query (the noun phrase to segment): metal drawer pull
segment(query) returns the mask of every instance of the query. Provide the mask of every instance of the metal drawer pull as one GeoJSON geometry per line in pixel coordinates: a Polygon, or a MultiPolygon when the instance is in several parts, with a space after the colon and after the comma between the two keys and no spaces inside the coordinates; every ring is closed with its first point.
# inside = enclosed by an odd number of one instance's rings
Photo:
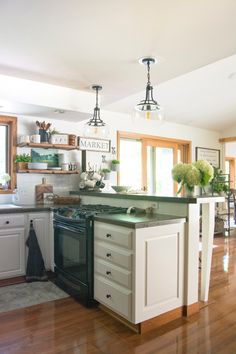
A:
{"type": "Polygon", "coordinates": [[[11,221],[6,221],[6,224],[9,224],[10,222],[11,221]]]}
{"type": "Polygon", "coordinates": [[[111,253],[107,253],[106,256],[107,257],[111,257],[111,253]]]}
{"type": "Polygon", "coordinates": [[[108,294],[107,293],[106,298],[111,298],[111,296],[112,295],[108,294]]]}
{"type": "Polygon", "coordinates": [[[106,271],[107,276],[108,275],[111,275],[111,271],[106,271]]]}
{"type": "Polygon", "coordinates": [[[106,234],[107,239],[108,238],[111,238],[111,234],[106,234]]]}

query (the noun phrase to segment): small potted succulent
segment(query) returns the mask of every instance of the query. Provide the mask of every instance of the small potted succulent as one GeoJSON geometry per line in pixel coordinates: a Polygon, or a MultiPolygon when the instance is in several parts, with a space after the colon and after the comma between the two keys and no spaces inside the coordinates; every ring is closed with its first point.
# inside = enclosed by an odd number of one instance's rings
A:
{"type": "Polygon", "coordinates": [[[111,171],[110,169],[106,168],[102,169],[101,171],[104,177],[104,180],[109,180],[110,179],[111,171]]]}
{"type": "Polygon", "coordinates": [[[16,155],[15,161],[17,165],[17,170],[27,170],[28,168],[28,162],[31,162],[31,156],[28,154],[24,154],[26,153],[22,154],[16,155]]]}
{"type": "Polygon", "coordinates": [[[120,170],[120,161],[115,159],[111,161],[111,170],[117,172],[120,170]]]}

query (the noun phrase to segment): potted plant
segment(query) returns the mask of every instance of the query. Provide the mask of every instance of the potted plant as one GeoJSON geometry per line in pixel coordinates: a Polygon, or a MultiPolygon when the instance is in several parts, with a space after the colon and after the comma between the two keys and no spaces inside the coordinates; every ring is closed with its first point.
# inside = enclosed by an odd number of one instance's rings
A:
{"type": "Polygon", "coordinates": [[[109,180],[110,179],[111,171],[110,169],[106,168],[102,169],[101,171],[104,176],[104,180],[109,180]]]}
{"type": "Polygon", "coordinates": [[[120,161],[115,159],[111,161],[111,170],[117,172],[120,170],[120,161]]]}
{"type": "Polygon", "coordinates": [[[219,195],[228,193],[230,189],[229,181],[227,181],[227,174],[223,174],[223,171],[219,168],[213,167],[214,169],[214,176],[210,183],[212,192],[212,194],[219,194],[219,195]]]}
{"type": "Polygon", "coordinates": [[[28,154],[23,153],[23,154],[16,155],[15,161],[17,165],[17,170],[27,170],[28,168],[28,162],[31,162],[31,156],[28,154]]]}

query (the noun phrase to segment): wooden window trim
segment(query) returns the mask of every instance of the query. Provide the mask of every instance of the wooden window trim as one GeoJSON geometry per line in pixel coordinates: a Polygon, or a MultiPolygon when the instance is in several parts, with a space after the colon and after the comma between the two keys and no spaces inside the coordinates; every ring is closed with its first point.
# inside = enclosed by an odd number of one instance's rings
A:
{"type": "MultiPolygon", "coordinates": [[[[172,138],[156,136],[137,133],[132,132],[118,131],[117,132],[117,155],[119,160],[120,158],[120,139],[124,138],[131,139],[141,140],[142,142],[142,185],[146,187],[147,183],[147,173],[146,175],[147,167],[147,155],[146,151],[147,151],[146,147],[148,142],[153,141],[158,142],[162,145],[167,147],[174,144],[182,146],[185,145],[186,151],[186,162],[191,163],[192,161],[192,142],[188,140],[184,140],[172,138]]],[[[117,181],[119,185],[120,182],[120,176],[118,172],[117,177],[117,181]]],[[[183,150],[181,153],[183,154],[183,150]]],[[[176,185],[175,188],[176,190],[176,185]]]]}
{"type": "Polygon", "coordinates": [[[12,194],[16,184],[16,172],[14,163],[16,155],[17,137],[17,119],[16,117],[6,116],[0,116],[0,124],[3,123],[8,125],[10,129],[9,140],[9,173],[11,177],[10,184],[10,186],[8,190],[0,190],[0,194],[12,194]]]}

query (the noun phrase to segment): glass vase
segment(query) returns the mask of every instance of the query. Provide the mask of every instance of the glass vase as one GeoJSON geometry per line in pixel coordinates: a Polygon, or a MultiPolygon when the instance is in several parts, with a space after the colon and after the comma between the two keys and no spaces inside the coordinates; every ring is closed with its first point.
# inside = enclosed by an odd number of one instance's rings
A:
{"type": "Polygon", "coordinates": [[[184,187],[184,197],[195,197],[196,195],[196,193],[195,186],[190,188],[186,185],[184,187]]]}

